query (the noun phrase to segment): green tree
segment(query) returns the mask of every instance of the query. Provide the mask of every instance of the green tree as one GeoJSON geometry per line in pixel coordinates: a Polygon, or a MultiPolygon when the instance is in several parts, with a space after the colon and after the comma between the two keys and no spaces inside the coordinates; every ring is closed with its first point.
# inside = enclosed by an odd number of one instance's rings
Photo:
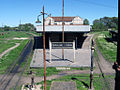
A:
{"type": "Polygon", "coordinates": [[[119,29],[117,28],[118,26],[118,18],[116,17],[102,17],[104,18],[97,19],[93,21],[93,27],[91,28],[96,29],[107,29],[111,28],[111,29],[115,30],[119,29]]]}
{"type": "Polygon", "coordinates": [[[99,30],[102,29],[102,30],[106,29],[104,25],[100,20],[97,19],[93,21],[93,27],[91,28],[99,30]]]}
{"type": "Polygon", "coordinates": [[[83,22],[84,25],[89,25],[89,23],[88,19],[85,19],[83,22]]]}
{"type": "Polygon", "coordinates": [[[5,25],[3,29],[5,31],[9,31],[11,28],[10,27],[5,25]]]}
{"type": "Polygon", "coordinates": [[[20,24],[18,27],[19,30],[30,31],[34,31],[35,29],[34,25],[30,23],[26,23],[28,24],[20,24]]]}

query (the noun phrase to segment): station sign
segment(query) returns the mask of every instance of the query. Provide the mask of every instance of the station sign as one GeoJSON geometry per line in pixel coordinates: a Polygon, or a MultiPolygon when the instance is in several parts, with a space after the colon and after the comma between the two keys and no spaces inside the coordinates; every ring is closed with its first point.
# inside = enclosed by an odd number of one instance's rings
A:
{"type": "Polygon", "coordinates": [[[64,49],[62,48],[67,49],[73,49],[73,42],[63,42],[65,43],[59,42],[52,42],[52,49],[64,49]]]}

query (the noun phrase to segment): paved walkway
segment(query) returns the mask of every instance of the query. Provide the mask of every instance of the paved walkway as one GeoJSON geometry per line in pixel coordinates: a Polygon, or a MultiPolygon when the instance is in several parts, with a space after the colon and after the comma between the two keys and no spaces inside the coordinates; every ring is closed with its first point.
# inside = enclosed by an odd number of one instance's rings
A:
{"type": "Polygon", "coordinates": [[[3,56],[7,53],[16,48],[21,44],[17,43],[16,44],[16,45],[6,50],[0,54],[0,60],[2,57],[3,56]]]}
{"type": "MultiPolygon", "coordinates": [[[[63,61],[62,58],[62,49],[52,49],[51,59],[51,63],[50,60],[50,53],[49,49],[46,49],[46,66],[49,67],[60,67],[58,66],[62,67],[60,66],[75,67],[90,67],[91,59],[91,51],[90,47],[91,39],[93,35],[88,35],[88,36],[84,42],[82,48],[80,49],[75,50],[75,59],[74,56],[74,50],[72,49],[64,49],[64,55],[65,59],[63,61]]],[[[36,68],[37,67],[42,67],[44,66],[43,57],[43,49],[36,49],[35,48],[34,53],[31,63],[30,67],[36,68]]]]}

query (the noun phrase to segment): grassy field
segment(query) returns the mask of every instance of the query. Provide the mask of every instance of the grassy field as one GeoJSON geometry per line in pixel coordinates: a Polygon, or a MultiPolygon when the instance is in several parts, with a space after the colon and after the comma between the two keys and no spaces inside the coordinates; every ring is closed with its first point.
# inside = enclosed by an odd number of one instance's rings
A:
{"type": "Polygon", "coordinates": [[[29,40],[30,39],[24,40],[15,40],[12,38],[18,37],[19,38],[24,37],[29,38],[31,35],[24,32],[17,32],[13,31],[9,31],[7,32],[1,32],[4,34],[0,34],[0,53],[1,53],[11,47],[15,45],[15,43],[20,43],[20,45],[16,48],[4,55],[0,60],[0,72],[1,74],[5,73],[6,69],[16,60],[22,51],[29,40]]]}
{"type": "Polygon", "coordinates": [[[98,47],[98,48],[106,60],[110,61],[111,62],[115,62],[116,61],[117,47],[114,43],[110,42],[106,37],[106,36],[111,38],[111,36],[110,36],[108,31],[104,31],[106,32],[100,32],[96,33],[95,37],[96,35],[96,43],[98,47]]]}
{"type": "Polygon", "coordinates": [[[28,37],[31,35],[24,33],[26,32],[17,32],[13,31],[10,31],[6,32],[1,32],[0,35],[0,53],[1,53],[11,47],[15,45],[15,43],[19,43],[22,41],[20,40],[15,40],[12,38],[19,37],[17,38],[24,37],[28,37]]]}

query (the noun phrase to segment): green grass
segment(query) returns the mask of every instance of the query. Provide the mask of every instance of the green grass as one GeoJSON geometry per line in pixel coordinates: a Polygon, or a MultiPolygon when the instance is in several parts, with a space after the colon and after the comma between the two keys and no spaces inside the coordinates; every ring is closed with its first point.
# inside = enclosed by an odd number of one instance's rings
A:
{"type": "Polygon", "coordinates": [[[15,45],[15,43],[7,43],[9,44],[5,43],[0,43],[0,53],[1,53],[11,47],[15,45]]]}
{"type": "MultiPolygon", "coordinates": [[[[77,90],[88,90],[90,81],[89,76],[89,74],[80,74],[78,75],[70,75],[62,77],[57,79],[51,80],[47,80],[47,90],[50,90],[51,83],[54,81],[72,81],[76,82],[77,90]]],[[[93,79],[94,84],[93,82],[95,90],[104,90],[102,89],[107,90],[107,88],[105,88],[105,85],[102,77],[98,77],[100,76],[96,74],[95,76],[94,74],[94,81],[93,79]]],[[[38,84],[44,85],[44,82],[43,81],[39,83],[36,84],[40,85],[38,84]]],[[[42,86],[41,88],[43,89],[45,87],[42,86]]]]}
{"type": "Polygon", "coordinates": [[[27,37],[32,36],[24,32],[19,32],[15,31],[17,32],[13,31],[7,31],[5,32],[0,32],[3,33],[3,34],[4,35],[0,34],[0,53],[1,53],[11,47],[15,45],[15,43],[19,43],[23,40],[13,40],[13,38],[18,37],[27,37]]]}
{"type": "Polygon", "coordinates": [[[115,62],[116,61],[117,47],[114,43],[110,42],[107,41],[105,35],[108,35],[108,32],[102,32],[98,34],[97,33],[96,43],[98,47],[98,48],[106,60],[110,61],[111,62],[115,62]]]}
{"type": "Polygon", "coordinates": [[[8,32],[3,32],[4,35],[0,35],[0,39],[1,39],[5,38],[3,39],[7,38],[8,39],[16,37],[29,37],[30,35],[25,32],[22,32],[18,31],[20,32],[16,31],[6,31],[8,32]]]}
{"type": "Polygon", "coordinates": [[[33,31],[31,32],[26,32],[30,34],[30,33],[34,34],[38,36],[41,36],[43,34],[39,33],[33,31]]]}
{"type": "MultiPolygon", "coordinates": [[[[31,71],[36,75],[34,76],[44,76],[44,68],[34,68],[30,69],[28,68],[24,73],[25,77],[26,76],[30,75],[28,74],[30,70],[31,71]]],[[[48,67],[50,68],[46,68],[46,75],[49,76],[56,74],[57,74],[62,70],[56,70],[56,68],[54,67],[48,67]]]]}
{"type": "Polygon", "coordinates": [[[69,70],[89,70],[91,68],[89,67],[73,67],[69,70]]]}
{"type": "MultiPolygon", "coordinates": [[[[46,70],[46,75],[49,76],[57,74],[63,71],[67,71],[78,70],[89,70],[91,68],[85,67],[75,68],[71,68],[67,70],[57,70],[56,67],[47,67],[46,70]]],[[[30,69],[29,67],[31,60],[29,60],[29,63],[27,68],[24,73],[25,76],[28,76],[29,75],[29,71],[32,71],[35,75],[36,76],[44,76],[44,68],[32,68],[30,69]]],[[[31,57],[31,59],[32,59],[32,58],[31,57]]]]}
{"type": "Polygon", "coordinates": [[[32,35],[30,35],[25,32],[10,31],[5,31],[7,32],[0,32],[3,34],[0,34],[0,53],[1,53],[9,48],[14,46],[15,45],[17,44],[15,43],[20,43],[20,46],[19,46],[6,54],[0,59],[0,72],[1,74],[5,72],[8,67],[16,60],[24,48],[28,41],[28,39],[26,40],[14,40],[13,38],[17,37],[21,38],[19,37],[27,37],[28,38],[32,35]]]}
{"type": "Polygon", "coordinates": [[[5,73],[5,72],[10,65],[14,62],[15,62],[15,61],[18,57],[24,48],[28,41],[29,40],[25,40],[21,42],[20,46],[19,46],[8,53],[1,58],[0,63],[1,61],[0,66],[0,73],[5,73]]]}

